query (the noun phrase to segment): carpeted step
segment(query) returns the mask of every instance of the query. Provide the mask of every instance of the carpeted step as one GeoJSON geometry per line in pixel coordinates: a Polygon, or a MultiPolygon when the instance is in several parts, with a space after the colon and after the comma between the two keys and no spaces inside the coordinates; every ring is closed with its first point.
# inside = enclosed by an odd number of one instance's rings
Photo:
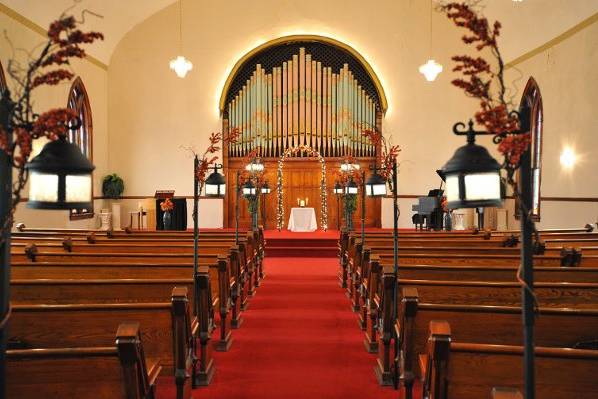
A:
{"type": "Polygon", "coordinates": [[[269,257],[336,257],[338,254],[338,248],[335,246],[320,246],[316,247],[308,246],[299,246],[295,245],[291,246],[274,246],[266,245],[266,256],[269,257]]]}

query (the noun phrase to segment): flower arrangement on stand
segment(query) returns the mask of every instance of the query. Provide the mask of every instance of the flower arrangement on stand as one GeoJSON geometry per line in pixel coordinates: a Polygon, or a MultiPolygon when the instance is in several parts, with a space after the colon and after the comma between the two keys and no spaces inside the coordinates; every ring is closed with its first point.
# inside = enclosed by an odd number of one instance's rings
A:
{"type": "Polygon", "coordinates": [[[164,230],[171,230],[172,226],[172,217],[171,213],[174,209],[174,205],[170,198],[166,198],[165,200],[160,203],[160,207],[163,213],[163,226],[164,230]]]}
{"type": "Polygon", "coordinates": [[[392,177],[391,175],[393,166],[400,152],[402,151],[399,145],[391,145],[379,130],[371,127],[364,126],[361,131],[363,136],[367,138],[376,148],[380,148],[380,150],[377,154],[377,164],[380,175],[388,181],[390,181],[392,177]]]}
{"type": "MultiPolygon", "coordinates": [[[[239,177],[239,185],[244,188],[243,196],[247,201],[248,211],[251,216],[252,229],[257,229],[258,219],[258,215],[260,208],[261,190],[265,183],[264,173],[264,169],[254,170],[251,168],[245,168],[241,173],[239,177]]],[[[259,155],[262,147],[258,146],[248,153],[243,159],[242,165],[250,165],[254,162],[259,162],[259,155]]]]}
{"type": "Polygon", "coordinates": [[[491,27],[488,20],[475,10],[474,6],[463,3],[451,2],[440,6],[440,10],[457,26],[468,30],[469,34],[462,37],[463,43],[474,45],[477,52],[487,51],[495,59],[492,64],[481,56],[474,57],[467,55],[462,55],[451,57],[456,63],[453,71],[462,73],[462,78],[454,79],[451,83],[464,91],[466,95],[479,101],[480,108],[475,115],[475,122],[484,127],[486,131],[494,135],[494,141],[498,146],[498,151],[504,156],[503,167],[507,173],[507,182],[517,193],[517,188],[514,179],[515,172],[519,167],[522,154],[526,151],[530,143],[530,132],[519,132],[520,124],[519,116],[515,109],[512,99],[507,97],[508,90],[504,78],[504,62],[498,44],[498,39],[502,25],[499,21],[495,21],[491,27]]]}
{"type": "MultiPolygon", "coordinates": [[[[33,109],[34,103],[33,97],[35,89],[46,86],[53,86],[69,81],[76,76],[70,67],[73,59],[86,57],[86,50],[81,46],[90,44],[98,40],[103,40],[103,34],[98,32],[84,32],[78,28],[84,21],[77,21],[74,16],[62,14],[59,19],[51,23],[48,30],[48,39],[37,56],[27,51],[28,58],[24,64],[14,59],[8,61],[7,72],[14,82],[13,91],[7,90],[0,94],[1,101],[0,110],[0,149],[8,158],[8,162],[16,172],[16,179],[12,187],[12,204],[7,217],[0,221],[2,234],[9,231],[13,223],[15,210],[21,199],[21,192],[27,183],[29,175],[25,167],[31,155],[33,140],[43,137],[53,141],[66,136],[70,129],[76,128],[80,123],[78,116],[74,110],[67,108],[56,108],[40,113],[33,109]]],[[[0,242],[4,242],[5,233],[1,235],[0,242]]]]}

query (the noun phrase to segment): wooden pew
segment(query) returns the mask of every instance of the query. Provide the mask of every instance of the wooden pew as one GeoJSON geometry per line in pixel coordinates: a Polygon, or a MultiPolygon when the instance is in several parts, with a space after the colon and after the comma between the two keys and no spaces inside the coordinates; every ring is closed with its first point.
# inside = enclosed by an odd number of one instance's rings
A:
{"type": "Polygon", "coordinates": [[[119,325],[115,336],[104,346],[92,346],[83,338],[78,341],[76,347],[11,350],[6,351],[7,367],[6,384],[8,398],[33,399],[41,398],[50,399],[76,398],[147,399],[155,399],[156,380],[161,368],[158,362],[146,360],[138,323],[124,323],[119,325]]]}
{"type": "MultiPolygon", "coordinates": [[[[423,378],[423,395],[431,399],[476,399],[487,397],[495,385],[523,389],[523,347],[515,345],[492,345],[483,341],[467,342],[453,340],[450,325],[444,321],[432,321],[430,325],[430,331],[426,352],[420,356],[420,368],[423,378]]],[[[538,398],[566,399],[598,396],[598,383],[596,379],[598,372],[598,351],[563,348],[550,348],[539,346],[535,347],[536,385],[536,394],[538,398]]]]}
{"type": "MultiPolygon", "coordinates": [[[[395,326],[395,335],[399,340],[400,352],[394,354],[402,359],[402,379],[409,393],[418,374],[416,356],[425,351],[430,321],[445,320],[451,325],[452,339],[461,342],[474,342],[481,338],[488,344],[516,345],[523,342],[521,313],[521,306],[493,306],[474,304],[457,305],[430,301],[424,296],[419,296],[417,289],[410,287],[404,287],[401,292],[400,319],[395,326]]],[[[535,345],[549,347],[562,347],[575,348],[579,343],[598,341],[598,305],[595,309],[563,308],[538,308],[535,324],[535,345]]]]}
{"type": "MultiPolygon", "coordinates": [[[[155,252],[161,255],[158,259],[163,259],[167,258],[171,261],[180,261],[184,257],[188,261],[192,261],[193,249],[193,242],[156,242],[149,240],[132,243],[124,241],[117,243],[110,241],[90,244],[84,241],[73,241],[68,239],[60,242],[43,242],[35,243],[18,241],[11,246],[14,260],[20,260],[25,256],[31,260],[49,259],[50,261],[67,260],[74,258],[88,260],[96,253],[121,259],[125,257],[131,258],[132,254],[139,254],[136,260],[152,257],[155,252]],[[77,254],[72,256],[67,255],[71,253],[77,254]],[[180,254],[188,256],[177,256],[180,254]]],[[[238,245],[232,240],[219,242],[203,241],[199,249],[200,259],[210,258],[205,255],[226,255],[231,257],[231,275],[239,286],[234,286],[232,292],[234,309],[244,308],[247,304],[247,298],[253,295],[259,283],[261,270],[257,271],[258,263],[258,255],[251,252],[246,239],[240,240],[238,245]],[[236,303],[238,297],[240,302],[236,303]]]]}
{"type": "MultiPolygon", "coordinates": [[[[494,305],[521,306],[521,287],[517,282],[451,281],[432,281],[399,279],[399,287],[416,287],[420,296],[433,303],[494,305]]],[[[392,381],[390,358],[391,358],[391,341],[395,333],[394,326],[391,321],[395,312],[392,307],[395,283],[393,268],[384,266],[379,284],[382,288],[377,315],[384,321],[380,333],[378,349],[378,360],[376,368],[376,374],[380,383],[384,385],[390,385],[392,381]]],[[[574,306],[579,309],[593,309],[598,308],[598,283],[536,283],[533,288],[540,307],[561,307],[574,306]]],[[[400,308],[395,311],[400,315],[400,308]]]]}
{"type": "Polygon", "coordinates": [[[159,361],[163,366],[162,373],[175,377],[178,398],[190,398],[183,393],[190,392],[191,381],[193,344],[191,320],[186,288],[174,288],[172,292],[171,302],[147,303],[128,303],[80,304],[76,303],[57,305],[13,305],[11,320],[8,330],[9,336],[9,347],[17,349],[56,349],[68,347],[78,347],[81,340],[90,346],[106,346],[113,338],[112,330],[122,322],[135,322],[141,325],[141,332],[147,357],[153,361],[159,361]]]}
{"type": "MultiPolygon", "coordinates": [[[[399,280],[467,281],[512,282],[516,281],[517,267],[474,266],[453,266],[407,265],[401,264],[399,270],[399,280]]],[[[377,327],[378,319],[378,311],[381,305],[380,281],[382,268],[393,266],[386,264],[380,264],[380,258],[374,254],[366,265],[367,277],[362,280],[362,284],[358,291],[360,292],[360,305],[359,312],[360,326],[365,332],[364,344],[369,353],[378,353],[377,327]]],[[[570,268],[536,267],[534,271],[535,282],[568,282],[575,283],[598,282],[598,268],[570,268]]]]}
{"type": "MultiPolygon", "coordinates": [[[[12,280],[52,279],[57,280],[68,278],[81,280],[90,279],[133,279],[137,280],[158,279],[180,279],[185,280],[192,276],[192,266],[187,264],[135,263],[82,263],[12,262],[11,266],[12,280]]],[[[219,308],[220,324],[220,332],[219,339],[216,343],[216,350],[221,351],[228,350],[232,344],[231,319],[229,320],[228,314],[231,310],[230,301],[226,299],[230,297],[230,284],[216,285],[212,282],[231,281],[227,274],[227,269],[221,261],[217,270],[210,264],[201,264],[199,269],[209,276],[209,281],[203,284],[208,287],[212,306],[219,308]],[[221,274],[215,278],[214,273],[221,274]]],[[[195,301],[193,309],[202,309],[199,296],[195,294],[193,297],[195,301]]]]}

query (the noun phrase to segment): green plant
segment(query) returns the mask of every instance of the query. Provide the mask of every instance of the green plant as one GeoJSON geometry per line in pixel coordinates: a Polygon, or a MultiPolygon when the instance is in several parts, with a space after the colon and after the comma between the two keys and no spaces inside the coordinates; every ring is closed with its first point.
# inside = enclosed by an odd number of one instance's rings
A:
{"type": "Polygon", "coordinates": [[[103,196],[107,198],[116,199],[120,198],[124,191],[124,182],[121,177],[114,173],[104,177],[102,183],[102,190],[103,196]]]}
{"type": "Polygon", "coordinates": [[[352,216],[355,211],[356,211],[357,207],[357,195],[353,194],[348,194],[344,195],[344,202],[345,212],[352,216]]]}

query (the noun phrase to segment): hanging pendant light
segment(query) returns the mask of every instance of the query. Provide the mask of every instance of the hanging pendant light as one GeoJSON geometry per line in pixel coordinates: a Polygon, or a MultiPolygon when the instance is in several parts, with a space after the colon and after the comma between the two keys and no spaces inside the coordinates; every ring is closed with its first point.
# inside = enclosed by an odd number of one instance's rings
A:
{"type": "MultiPolygon", "coordinates": [[[[179,55],[174,59],[170,61],[170,68],[176,73],[179,78],[184,78],[189,71],[193,68],[193,64],[183,56],[179,55]]],[[[182,0],[179,0],[179,53],[182,53],[182,0]]]]}
{"type": "MultiPolygon", "coordinates": [[[[419,67],[419,72],[423,74],[428,82],[434,81],[438,75],[444,70],[441,64],[437,63],[434,59],[430,58],[427,62],[419,67]]],[[[432,54],[432,10],[433,12],[432,0],[430,0],[430,36],[429,53],[432,54]]]]}

